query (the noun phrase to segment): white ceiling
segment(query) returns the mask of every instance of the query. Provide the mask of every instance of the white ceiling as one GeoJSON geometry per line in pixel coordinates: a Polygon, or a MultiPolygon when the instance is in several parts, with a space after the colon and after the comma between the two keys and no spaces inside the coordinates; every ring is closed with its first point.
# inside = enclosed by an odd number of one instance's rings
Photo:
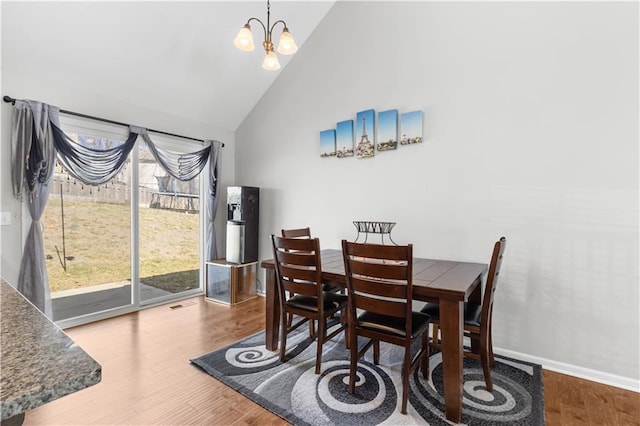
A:
{"type": "MultiPolygon", "coordinates": [[[[277,72],[261,69],[263,31],[259,24],[252,25],[256,49],[253,53],[242,52],[233,46],[233,40],[239,30],[251,16],[266,22],[266,2],[228,1],[164,2],[12,2],[2,1],[2,69],[18,73],[41,75],[45,66],[48,79],[91,93],[121,100],[154,110],[159,110],[232,131],[237,128],[293,56],[278,55],[282,68],[277,72]]],[[[334,1],[300,2],[274,0],[271,5],[271,22],[284,19],[300,50],[310,34],[333,5],[334,1]]],[[[279,24],[274,31],[275,42],[282,28],[279,24]]],[[[20,99],[21,93],[3,93],[20,99]]]]}

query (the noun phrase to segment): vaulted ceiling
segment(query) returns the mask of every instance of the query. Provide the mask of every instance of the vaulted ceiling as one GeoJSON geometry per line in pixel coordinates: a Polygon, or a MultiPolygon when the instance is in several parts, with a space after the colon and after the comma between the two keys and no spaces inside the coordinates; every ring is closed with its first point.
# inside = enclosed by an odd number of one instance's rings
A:
{"type": "MultiPolygon", "coordinates": [[[[261,47],[263,31],[259,24],[252,25],[256,50],[248,54],[234,47],[233,40],[239,30],[251,16],[266,21],[267,13],[266,2],[241,1],[149,2],[56,2],[4,2],[0,3],[2,19],[2,70],[40,77],[45,66],[47,79],[53,84],[62,84],[96,96],[113,98],[152,110],[171,111],[176,115],[232,131],[237,128],[293,56],[278,55],[282,68],[278,71],[265,71],[261,66],[264,53],[261,47]]],[[[271,22],[284,19],[300,48],[335,2],[279,1],[271,3],[271,22]]],[[[275,40],[283,28],[279,26],[274,31],[275,40]]],[[[16,97],[24,97],[19,93],[2,93],[16,97]]]]}

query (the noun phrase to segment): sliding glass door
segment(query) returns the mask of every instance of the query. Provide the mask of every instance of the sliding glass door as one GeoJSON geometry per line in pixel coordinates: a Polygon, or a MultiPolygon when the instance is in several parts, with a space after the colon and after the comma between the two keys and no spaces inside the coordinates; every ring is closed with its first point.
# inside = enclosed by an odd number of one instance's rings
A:
{"type": "MultiPolygon", "coordinates": [[[[46,259],[52,298],[53,318],[62,328],[138,309],[143,306],[172,300],[201,293],[200,255],[201,251],[200,176],[189,182],[180,182],[169,176],[156,162],[145,143],[139,138],[137,145],[119,174],[114,179],[100,186],[87,186],[71,177],[61,166],[57,165],[48,202],[42,217],[46,259]]],[[[74,141],[90,148],[103,149],[115,146],[126,140],[128,129],[76,117],[61,116],[61,127],[74,141]]],[[[203,146],[194,143],[152,136],[155,143],[178,152],[198,150],[203,146]]]]}

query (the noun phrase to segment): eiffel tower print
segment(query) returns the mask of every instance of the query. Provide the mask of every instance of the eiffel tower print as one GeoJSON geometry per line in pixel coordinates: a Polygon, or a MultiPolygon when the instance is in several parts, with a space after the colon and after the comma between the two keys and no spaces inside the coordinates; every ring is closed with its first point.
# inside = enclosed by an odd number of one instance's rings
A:
{"type": "Polygon", "coordinates": [[[356,158],[368,158],[374,156],[374,145],[369,139],[366,129],[366,117],[363,117],[363,124],[362,131],[361,140],[358,144],[356,150],[356,158]]]}

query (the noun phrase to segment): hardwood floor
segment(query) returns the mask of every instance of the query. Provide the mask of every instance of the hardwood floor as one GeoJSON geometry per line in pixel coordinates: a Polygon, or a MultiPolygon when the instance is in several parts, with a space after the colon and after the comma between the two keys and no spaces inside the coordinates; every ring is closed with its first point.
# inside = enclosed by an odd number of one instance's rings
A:
{"type": "MultiPolygon", "coordinates": [[[[27,412],[24,425],[113,425],[117,424],[144,425],[268,425],[288,424],[283,420],[224,385],[190,364],[189,359],[210,352],[264,328],[265,309],[263,297],[230,308],[206,301],[201,297],[148,309],[140,312],[68,329],[68,335],[103,366],[101,383],[27,412]]],[[[544,371],[544,388],[547,425],[640,425],[640,394],[556,373],[544,371]]]]}
{"type": "Polygon", "coordinates": [[[640,425],[640,393],[633,392],[566,375],[543,370],[544,384],[546,424],[550,426],[557,425],[610,425],[614,426],[631,425],[640,425]]]}

